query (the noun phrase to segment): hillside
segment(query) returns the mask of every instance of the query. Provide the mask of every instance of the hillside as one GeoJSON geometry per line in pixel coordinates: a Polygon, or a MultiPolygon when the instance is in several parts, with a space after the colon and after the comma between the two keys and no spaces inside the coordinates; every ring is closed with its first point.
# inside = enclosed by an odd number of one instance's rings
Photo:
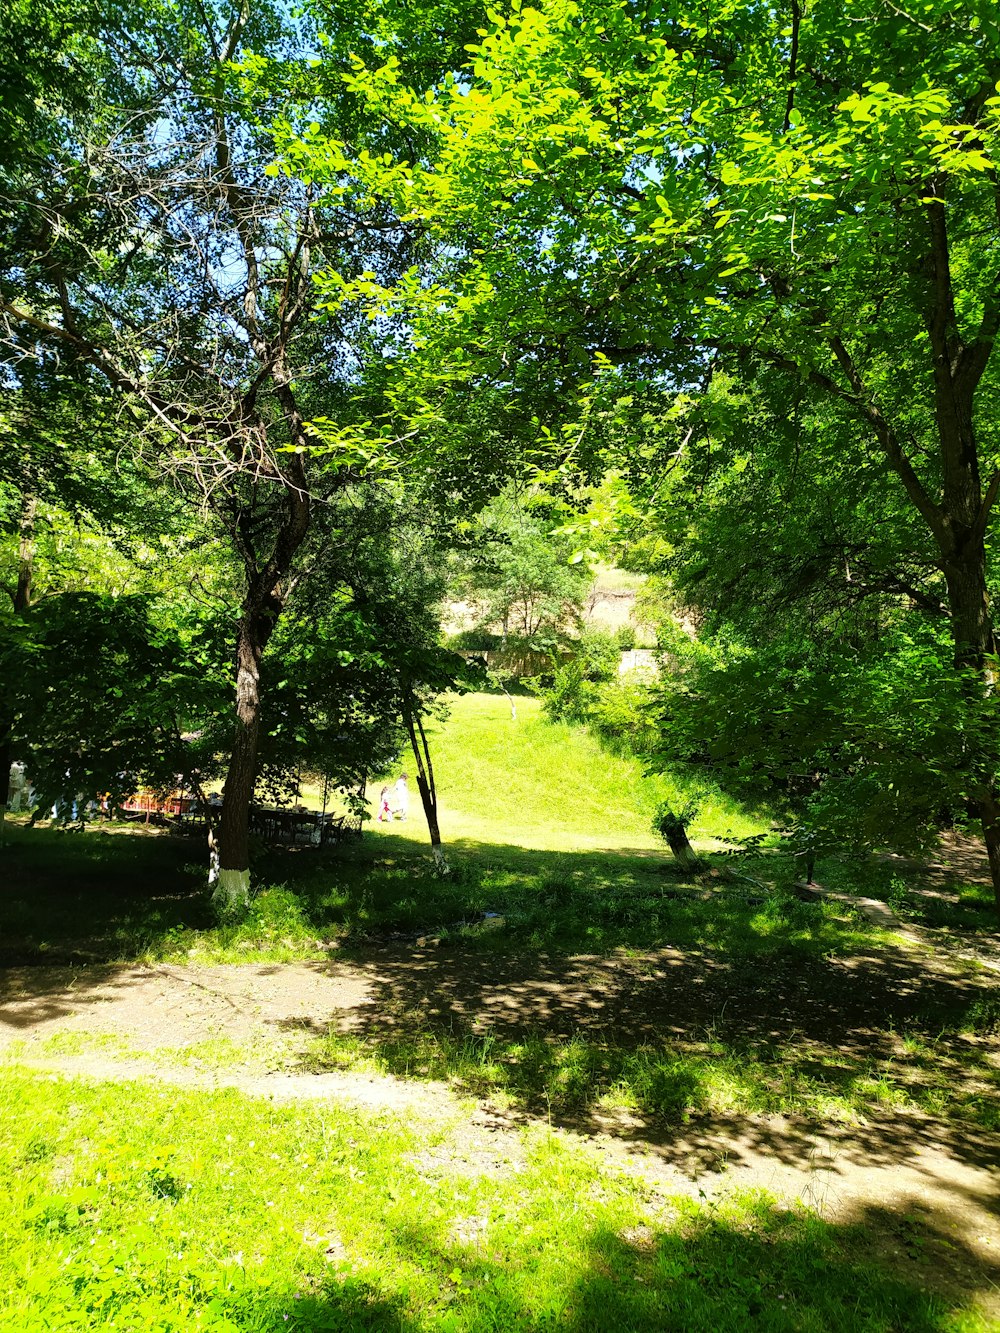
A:
{"type": "MultiPolygon", "coordinates": [[[[545,722],[537,698],[517,698],[517,720],[512,719],[509,702],[502,696],[471,694],[451,699],[448,719],[428,727],[439,797],[441,830],[446,843],[461,839],[555,850],[634,849],[665,850],[661,841],[649,830],[652,811],[667,792],[663,780],[644,778],[639,762],[610,756],[583,728],[545,722]]],[[[757,831],[760,825],[720,801],[707,807],[693,830],[695,841],[708,846],[713,840],[757,831]]],[[[421,818],[419,804],[414,800],[410,823],[421,818]]],[[[401,763],[411,777],[413,764],[401,763]]],[[[368,795],[376,797],[380,783],[368,795]]]]}

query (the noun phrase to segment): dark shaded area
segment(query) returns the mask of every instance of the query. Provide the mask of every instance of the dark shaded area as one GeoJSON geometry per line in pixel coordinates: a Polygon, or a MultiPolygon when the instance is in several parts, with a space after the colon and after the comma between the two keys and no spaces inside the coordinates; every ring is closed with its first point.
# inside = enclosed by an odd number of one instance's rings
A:
{"type": "MultiPolygon", "coordinates": [[[[767,1091],[784,1075],[851,1098],[875,1066],[891,1067],[893,1083],[919,1094],[924,1083],[970,1090],[960,1114],[996,1128],[998,1075],[990,1061],[1000,1038],[1000,989],[991,973],[957,969],[913,950],[874,948],[868,925],[823,905],[779,893],[764,909],[735,892],[679,877],[669,861],[602,852],[544,853],[509,847],[465,846],[455,876],[440,880],[411,839],[383,834],[354,847],[276,852],[262,862],[266,878],[287,886],[271,921],[277,936],[296,928],[307,956],[326,957],[316,941],[326,939],[368,979],[372,1002],[350,1016],[350,1030],[395,1073],[456,1078],[477,1096],[502,1087],[526,1113],[577,1117],[617,1082],[627,1081],[649,1132],[699,1109],[713,1059],[759,1066],[753,1104],[765,1111],[795,1103],[767,1091]],[[612,952],[623,942],[642,952],[612,952]]],[[[90,964],[172,949],[181,960],[211,922],[201,866],[188,864],[190,844],[163,835],[19,829],[0,853],[0,965],[65,964],[84,967],[73,984],[77,1003],[92,986],[118,982],[90,964]]],[[[10,976],[6,986],[39,991],[24,1026],[60,1015],[62,979],[48,993],[10,976]]],[[[255,960],[250,936],[235,956],[255,960]]]]}
{"type": "MultiPolygon", "coordinates": [[[[450,844],[454,874],[438,877],[417,828],[407,836],[380,831],[340,846],[259,849],[254,861],[256,886],[282,885],[295,895],[302,934],[362,949],[442,932],[453,937],[485,919],[502,917],[504,937],[521,947],[566,952],[605,951],[621,945],[643,949],[666,945],[709,950],[728,959],[810,958],[863,952],[872,930],[847,898],[834,906],[795,897],[796,861],[773,855],[736,871],[723,856],[708,877],[693,878],[664,853],[605,850],[549,852],[469,842],[450,844]]],[[[120,961],[171,951],[183,932],[211,929],[203,850],[198,842],[147,829],[32,829],[10,824],[0,854],[0,964],[120,961]]],[[[859,868],[829,866],[832,886],[884,899],[898,886],[899,870],[894,864],[875,862],[859,868]]],[[[964,923],[990,910],[973,883],[960,911],[964,923]]],[[[494,948],[493,940],[477,941],[474,929],[463,933],[463,949],[494,948]]],[[[916,902],[959,912],[952,903],[915,896],[916,902]]],[[[948,931],[940,936],[943,947],[965,939],[948,931]]]]}
{"type": "Polygon", "coordinates": [[[681,952],[667,947],[640,957],[533,955],[502,951],[499,942],[493,952],[468,952],[456,944],[405,952],[386,946],[374,952],[374,966],[355,956],[371,975],[376,1002],[367,1011],[372,1034],[387,1033],[418,1017],[427,1025],[454,1033],[489,1030],[506,1039],[521,1039],[541,1030],[556,1038],[581,1037],[610,1045],[636,1045],[651,1040],[705,1041],[707,1034],[723,1042],[773,1049],[788,1042],[820,1042],[848,1053],[889,1054],[890,1046],[872,1047],[891,1028],[937,1036],[996,987],[976,976],[960,976],[905,953],[810,960],[808,970],[797,957],[749,958],[728,956],[723,948],[681,952]]]}
{"type": "Polygon", "coordinates": [[[189,840],[149,830],[123,829],[115,831],[17,827],[9,821],[0,855],[0,965],[40,962],[75,964],[137,956],[143,944],[176,928],[204,929],[212,924],[204,888],[205,871],[194,863],[203,849],[189,840]]]}
{"type": "MultiPolygon", "coordinates": [[[[255,859],[255,884],[287,886],[296,895],[303,924],[310,932],[363,948],[480,921],[485,913],[503,914],[505,933],[532,947],[571,949],[699,941],[746,954],[757,945],[769,953],[787,947],[809,951],[843,947],[843,928],[806,904],[783,903],[787,928],[768,929],[767,938],[748,925],[757,908],[739,895],[718,895],[709,911],[700,899],[705,887],[681,875],[670,857],[609,851],[548,852],[472,843],[452,844],[453,874],[443,879],[435,873],[426,845],[415,835],[371,834],[360,843],[329,848],[261,848],[255,859]]],[[[167,947],[178,932],[212,927],[200,845],[153,830],[95,828],[84,831],[9,826],[7,843],[0,849],[0,963],[122,961],[167,947]]]]}

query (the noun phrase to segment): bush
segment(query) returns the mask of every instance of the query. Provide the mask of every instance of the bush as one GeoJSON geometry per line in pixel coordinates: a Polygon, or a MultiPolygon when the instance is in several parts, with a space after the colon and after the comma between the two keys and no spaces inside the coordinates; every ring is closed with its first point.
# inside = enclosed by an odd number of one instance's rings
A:
{"type": "Polygon", "coordinates": [[[585,679],[595,682],[609,681],[617,678],[621,652],[614,635],[608,632],[588,629],[581,636],[578,642],[577,658],[580,662],[585,679]]]}
{"type": "Polygon", "coordinates": [[[447,638],[446,647],[455,651],[470,651],[483,652],[496,650],[501,642],[501,636],[480,625],[459,631],[447,638]]]}
{"type": "Polygon", "coordinates": [[[590,702],[588,719],[593,731],[610,751],[622,755],[642,756],[650,752],[658,741],[659,731],[651,706],[649,686],[633,677],[617,677],[597,686],[590,702]]]}
{"type": "Polygon", "coordinates": [[[586,722],[596,693],[595,686],[584,678],[583,668],[579,659],[574,659],[555,670],[550,687],[538,689],[544,715],[550,721],[586,722]]]}

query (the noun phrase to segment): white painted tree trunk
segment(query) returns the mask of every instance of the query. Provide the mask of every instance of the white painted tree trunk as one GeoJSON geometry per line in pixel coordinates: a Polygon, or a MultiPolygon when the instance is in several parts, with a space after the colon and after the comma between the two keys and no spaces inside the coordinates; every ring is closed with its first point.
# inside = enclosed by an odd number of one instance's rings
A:
{"type": "Polygon", "coordinates": [[[212,897],[212,903],[218,913],[223,916],[235,916],[241,914],[249,904],[250,876],[249,869],[241,870],[221,868],[219,871],[212,897]]]}

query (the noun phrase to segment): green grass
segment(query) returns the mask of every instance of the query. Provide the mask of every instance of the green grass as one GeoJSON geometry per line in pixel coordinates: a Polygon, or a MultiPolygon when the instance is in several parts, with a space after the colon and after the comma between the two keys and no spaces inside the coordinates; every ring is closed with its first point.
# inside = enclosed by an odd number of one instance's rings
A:
{"type": "MultiPolygon", "coordinates": [[[[605,951],[619,946],[708,948],[741,957],[798,955],[804,958],[857,951],[885,941],[885,935],[840,905],[802,903],[780,892],[769,902],[748,902],[738,893],[719,892],[706,904],[704,885],[682,878],[665,854],[549,851],[470,841],[452,844],[453,875],[437,877],[416,827],[400,827],[327,852],[279,850],[258,859],[262,883],[244,920],[220,925],[212,919],[201,867],[189,864],[194,848],[184,840],[94,829],[79,832],[9,825],[1,856],[6,874],[0,897],[0,959],[10,963],[162,960],[210,962],[281,961],[325,958],[332,946],[363,945],[374,937],[443,933],[468,949],[517,947],[605,951]],[[502,917],[502,929],[482,920],[486,912],[502,917]]],[[[796,873],[789,861],[770,859],[753,868],[777,887],[796,873]]]]}
{"type": "MultiPolygon", "coordinates": [[[[692,1117],[779,1113],[845,1122],[908,1108],[997,1131],[1000,1086],[988,1043],[1000,1029],[996,996],[959,981],[893,1031],[892,1006],[839,1020],[847,1041],[752,1035],[753,1000],[736,1027],[707,999],[684,1017],[650,1011],[653,1029],[580,1026],[533,1027],[531,1000],[506,1030],[419,1007],[419,966],[408,984],[385,988],[360,1033],[211,1036],[182,1049],[134,1050],[115,1033],[58,1031],[31,1049],[32,1059],[144,1060],[154,1070],[260,1072],[264,1066],[442,1079],[526,1117],[516,1161],[481,1167],[489,1153],[459,1111],[451,1124],[363,1116],[326,1105],[283,1109],[230,1094],[93,1086],[18,1073],[30,1042],[10,1051],[0,1074],[0,1168],[10,1200],[0,1212],[0,1327],[30,1333],[51,1329],[254,1330],[594,1329],[981,1330],[983,1320],[932,1294],[871,1262],[883,1221],[841,1230],[757,1195],[715,1205],[663,1198],[547,1128],[630,1118],[653,1132],[692,1117]]],[[[899,954],[899,943],[842,902],[803,902],[788,892],[801,867],[772,851],[740,866],[763,886],[684,878],[647,825],[661,790],[632,763],[609,756],[582,730],[543,723],[535,700],[519,698],[516,723],[502,696],[466,696],[433,738],[451,876],[434,874],[416,801],[410,820],[329,850],[257,851],[255,897],[244,920],[218,925],[209,911],[200,843],[134,828],[69,831],[8,823],[0,853],[0,963],[125,961],[266,962],[372,956],[369,948],[435,936],[447,961],[531,976],[560,955],[614,956],[641,987],[655,949],[684,960],[693,984],[724,975],[737,1007],[763,976],[810,989],[844,955],[875,973],[894,958],[913,984],[920,964],[899,954]]],[[[873,861],[861,867],[821,863],[823,881],[888,901],[904,916],[970,932],[987,928],[990,899],[982,887],[957,884],[955,904],[912,895],[897,866],[873,861]]],[[[760,832],[761,822],[718,800],[693,832],[702,845],[760,832]]]]}
{"type": "Polygon", "coordinates": [[[0,1324],[19,1333],[104,1329],[167,1333],[252,1333],[387,1330],[483,1333],[487,1330],[702,1330],[717,1333],[769,1330],[973,1333],[988,1326],[975,1312],[891,1274],[872,1259],[877,1222],[840,1229],[756,1192],[713,1203],[666,1197],[540,1127],[509,1141],[470,1140],[462,1121],[425,1127],[389,1116],[363,1117],[327,1104],[281,1108],[229,1092],[209,1094],[29,1079],[14,1071],[0,1082],[0,1165],[8,1197],[0,1218],[0,1324]]]}
{"type": "MultiPolygon", "coordinates": [[[[651,830],[652,814],[667,788],[661,779],[644,777],[640,762],[611,755],[582,728],[545,722],[538,699],[521,697],[516,700],[517,720],[512,720],[509,702],[501,695],[471,694],[450,699],[448,720],[429,729],[441,810],[440,820],[445,841],[465,839],[546,850],[630,849],[663,850],[663,843],[651,830]]],[[[740,838],[763,831],[764,823],[719,798],[708,805],[691,833],[697,843],[740,838]]]]}
{"type": "Polygon", "coordinates": [[[312,1070],[340,1069],[447,1081],[462,1094],[489,1098],[503,1107],[565,1123],[591,1125],[621,1110],[636,1115],[649,1128],[679,1124],[695,1114],[734,1116],[753,1114],[797,1115],[828,1123],[862,1124],[871,1114],[914,1110],[1000,1132],[1000,1075],[988,1051],[960,1053],[944,1038],[911,1037],[897,1042],[894,1054],[883,1058],[801,1041],[774,1046],[709,1038],[703,1041],[646,1042],[634,1047],[574,1036],[564,1040],[537,1034],[516,1038],[494,1032],[451,1032],[427,1026],[426,1015],[398,1015],[388,1035],[363,1037],[332,1032],[312,1042],[303,1058],[312,1070]]]}

